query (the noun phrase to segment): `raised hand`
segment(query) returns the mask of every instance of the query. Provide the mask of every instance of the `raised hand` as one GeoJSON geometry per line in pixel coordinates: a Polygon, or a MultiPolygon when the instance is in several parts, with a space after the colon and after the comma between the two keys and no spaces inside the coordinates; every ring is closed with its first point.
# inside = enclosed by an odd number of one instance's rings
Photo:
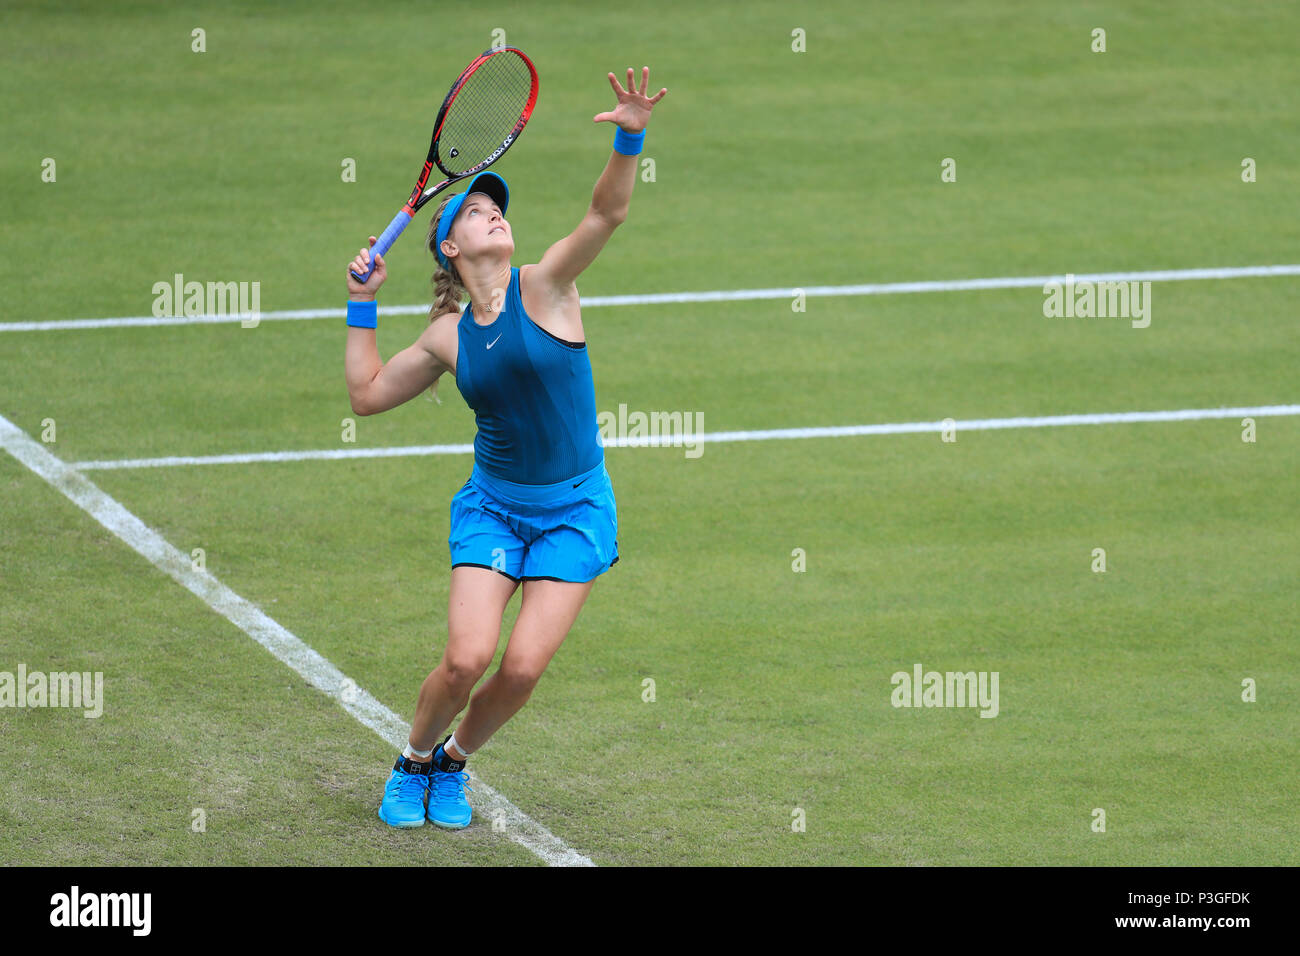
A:
{"type": "Polygon", "coordinates": [[[614,110],[598,114],[593,118],[593,122],[611,121],[615,123],[627,133],[639,133],[646,127],[654,104],[658,103],[667,93],[667,89],[663,88],[650,99],[645,95],[648,85],[649,66],[643,68],[640,89],[634,88],[634,72],[632,68],[627,69],[627,88],[623,87],[612,72],[608,74],[608,78],[618,98],[618,104],[614,110]]]}

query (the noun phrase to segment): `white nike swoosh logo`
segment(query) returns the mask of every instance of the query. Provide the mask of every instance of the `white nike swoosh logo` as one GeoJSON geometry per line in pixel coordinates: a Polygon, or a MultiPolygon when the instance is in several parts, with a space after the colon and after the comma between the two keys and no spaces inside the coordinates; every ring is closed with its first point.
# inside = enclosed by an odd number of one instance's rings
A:
{"type": "Polygon", "coordinates": [[[487,344],[486,349],[490,349],[501,337],[500,333],[497,338],[492,341],[492,342],[487,344]]]}

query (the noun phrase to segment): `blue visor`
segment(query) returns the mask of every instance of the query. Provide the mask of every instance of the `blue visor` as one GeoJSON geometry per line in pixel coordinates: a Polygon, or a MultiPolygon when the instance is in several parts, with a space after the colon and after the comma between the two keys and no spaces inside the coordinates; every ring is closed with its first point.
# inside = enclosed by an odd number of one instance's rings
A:
{"type": "Polygon", "coordinates": [[[438,227],[434,249],[436,257],[443,268],[448,269],[450,265],[441,250],[441,244],[447,237],[457,215],[467,196],[474,192],[482,192],[489,196],[498,206],[504,216],[508,205],[509,197],[508,186],[503,178],[494,173],[485,171],[474,177],[465,191],[452,197],[445,207],[438,227]]]}

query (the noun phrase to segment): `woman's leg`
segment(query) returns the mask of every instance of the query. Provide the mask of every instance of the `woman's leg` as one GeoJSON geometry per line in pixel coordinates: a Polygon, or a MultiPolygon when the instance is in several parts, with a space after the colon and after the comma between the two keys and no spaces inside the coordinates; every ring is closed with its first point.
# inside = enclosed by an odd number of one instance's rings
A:
{"type": "Polygon", "coordinates": [[[595,582],[577,583],[537,579],[524,581],[521,608],[498,671],[474,693],[467,713],[455,731],[457,741],[472,753],[484,744],[528,699],[541,676],[575,621],[595,582]]]}
{"type": "Polygon", "coordinates": [[[411,732],[408,741],[413,749],[424,751],[433,749],[450,723],[465,706],[475,685],[491,663],[498,645],[504,609],[518,586],[517,582],[493,570],[468,566],[452,568],[448,615],[448,640],[441,662],[426,678],[421,688],[411,732]]]}

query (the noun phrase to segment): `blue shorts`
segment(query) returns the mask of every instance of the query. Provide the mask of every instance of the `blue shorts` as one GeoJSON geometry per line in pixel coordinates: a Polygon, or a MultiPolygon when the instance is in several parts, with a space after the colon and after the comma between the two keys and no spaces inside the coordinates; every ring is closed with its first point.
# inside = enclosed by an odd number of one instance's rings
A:
{"type": "Polygon", "coordinates": [[[488,476],[475,465],[469,480],[451,500],[449,546],[452,567],[473,566],[493,569],[515,580],[543,579],[576,582],[590,581],[619,561],[617,545],[617,513],[613,488],[603,460],[590,471],[553,485],[522,485],[488,476]]]}

